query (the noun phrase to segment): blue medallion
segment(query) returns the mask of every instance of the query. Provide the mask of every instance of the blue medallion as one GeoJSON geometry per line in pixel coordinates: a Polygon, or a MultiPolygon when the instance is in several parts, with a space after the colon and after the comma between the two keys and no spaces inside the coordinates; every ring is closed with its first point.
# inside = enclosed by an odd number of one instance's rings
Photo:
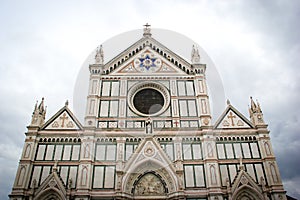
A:
{"type": "Polygon", "coordinates": [[[147,54],[145,58],[139,58],[140,62],[140,63],[139,67],[143,68],[143,67],[147,70],[148,70],[152,67],[156,67],[155,63],[156,59],[157,58],[150,58],[148,54],[147,54]]]}

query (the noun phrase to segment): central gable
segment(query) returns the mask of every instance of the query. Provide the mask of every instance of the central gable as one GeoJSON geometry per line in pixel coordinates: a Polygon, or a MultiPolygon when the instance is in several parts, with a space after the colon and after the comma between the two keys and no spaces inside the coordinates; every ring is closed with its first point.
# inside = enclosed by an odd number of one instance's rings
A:
{"type": "Polygon", "coordinates": [[[114,58],[103,66],[103,73],[106,75],[122,75],[120,76],[129,75],[181,75],[179,76],[187,75],[193,72],[191,64],[184,59],[180,56],[176,54],[160,43],[152,38],[142,38],[114,58]]]}
{"type": "Polygon", "coordinates": [[[158,53],[149,47],[146,47],[146,48],[142,50],[132,58],[127,61],[116,70],[111,73],[111,75],[151,75],[187,75],[186,73],[177,67],[167,59],[162,56],[158,53]]]}

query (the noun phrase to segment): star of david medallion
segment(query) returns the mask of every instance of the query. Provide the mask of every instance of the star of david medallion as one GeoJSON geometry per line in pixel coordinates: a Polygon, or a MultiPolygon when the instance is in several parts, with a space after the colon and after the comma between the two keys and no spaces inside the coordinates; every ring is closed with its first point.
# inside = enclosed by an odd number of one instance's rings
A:
{"type": "Polygon", "coordinates": [[[156,72],[161,67],[162,63],[160,59],[155,57],[154,54],[150,53],[144,53],[142,54],[141,54],[140,58],[138,58],[134,60],[134,66],[138,71],[143,72],[156,72]]]}

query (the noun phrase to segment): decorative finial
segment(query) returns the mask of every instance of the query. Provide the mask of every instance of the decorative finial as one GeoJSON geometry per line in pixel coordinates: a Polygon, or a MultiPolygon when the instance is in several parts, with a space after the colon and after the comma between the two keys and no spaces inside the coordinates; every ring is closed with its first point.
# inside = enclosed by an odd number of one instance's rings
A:
{"type": "Polygon", "coordinates": [[[65,105],[66,106],[68,106],[69,103],[68,100],[66,100],[65,105]]]}
{"type": "Polygon", "coordinates": [[[146,36],[151,37],[152,33],[151,35],[151,29],[150,28],[151,24],[150,26],[147,22],[144,26],[143,24],[144,28],[145,26],[143,36],[148,37],[146,36]]]}
{"type": "Polygon", "coordinates": [[[227,105],[230,105],[231,104],[229,99],[227,99],[227,105]]]}
{"type": "Polygon", "coordinates": [[[55,160],[54,167],[53,165],[52,172],[57,172],[57,170],[58,160],[55,160]]]}
{"type": "Polygon", "coordinates": [[[95,63],[98,64],[103,64],[104,62],[104,54],[103,47],[101,44],[100,47],[97,47],[95,58],[95,63]]]}
{"type": "Polygon", "coordinates": [[[68,185],[69,189],[71,189],[73,181],[71,177],[69,180],[69,184],[68,185]]]}
{"type": "Polygon", "coordinates": [[[242,157],[240,155],[239,160],[239,168],[240,170],[244,170],[243,162],[242,161],[242,157]]]}
{"type": "Polygon", "coordinates": [[[257,111],[261,113],[262,113],[262,109],[261,111],[260,105],[257,99],[256,101],[257,107],[257,111]]]}
{"type": "Polygon", "coordinates": [[[193,45],[192,47],[191,58],[192,64],[200,64],[200,56],[199,52],[198,47],[195,46],[197,45],[193,45]]]}
{"type": "Polygon", "coordinates": [[[41,102],[38,107],[39,111],[42,112],[43,112],[44,108],[44,97],[43,97],[41,102]]]}
{"type": "Polygon", "coordinates": [[[257,107],[254,101],[253,100],[252,96],[250,96],[251,106],[252,113],[253,111],[255,114],[256,110],[256,106],[257,107]]]}

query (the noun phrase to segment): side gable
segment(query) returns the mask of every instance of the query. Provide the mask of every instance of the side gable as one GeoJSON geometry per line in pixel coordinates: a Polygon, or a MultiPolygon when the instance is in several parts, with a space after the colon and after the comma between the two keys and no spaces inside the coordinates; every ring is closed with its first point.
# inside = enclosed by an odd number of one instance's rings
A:
{"type": "MultiPolygon", "coordinates": [[[[143,37],[135,43],[114,58],[103,66],[103,73],[107,75],[117,75],[115,74],[122,75],[116,72],[137,72],[133,69],[137,65],[139,65],[142,63],[135,63],[136,59],[140,58],[143,59],[145,54],[147,50],[150,52],[150,61],[153,54],[153,59],[158,58],[155,64],[161,66],[164,73],[165,73],[169,70],[176,72],[181,72],[180,75],[187,75],[193,71],[191,64],[184,59],[180,56],[176,54],[160,43],[154,39],[150,37],[143,37]],[[159,60],[163,61],[159,64],[159,60]],[[172,66],[172,68],[169,67],[172,66]]],[[[155,70],[156,73],[159,70],[155,70]]]]}
{"type": "Polygon", "coordinates": [[[230,104],[229,104],[225,110],[216,122],[214,128],[217,129],[237,129],[254,128],[253,124],[243,115],[236,109],[230,104]]]}
{"type": "Polygon", "coordinates": [[[41,127],[41,130],[82,130],[83,128],[80,122],[70,110],[66,104],[62,109],[61,109],[52,117],[41,127]]]}

